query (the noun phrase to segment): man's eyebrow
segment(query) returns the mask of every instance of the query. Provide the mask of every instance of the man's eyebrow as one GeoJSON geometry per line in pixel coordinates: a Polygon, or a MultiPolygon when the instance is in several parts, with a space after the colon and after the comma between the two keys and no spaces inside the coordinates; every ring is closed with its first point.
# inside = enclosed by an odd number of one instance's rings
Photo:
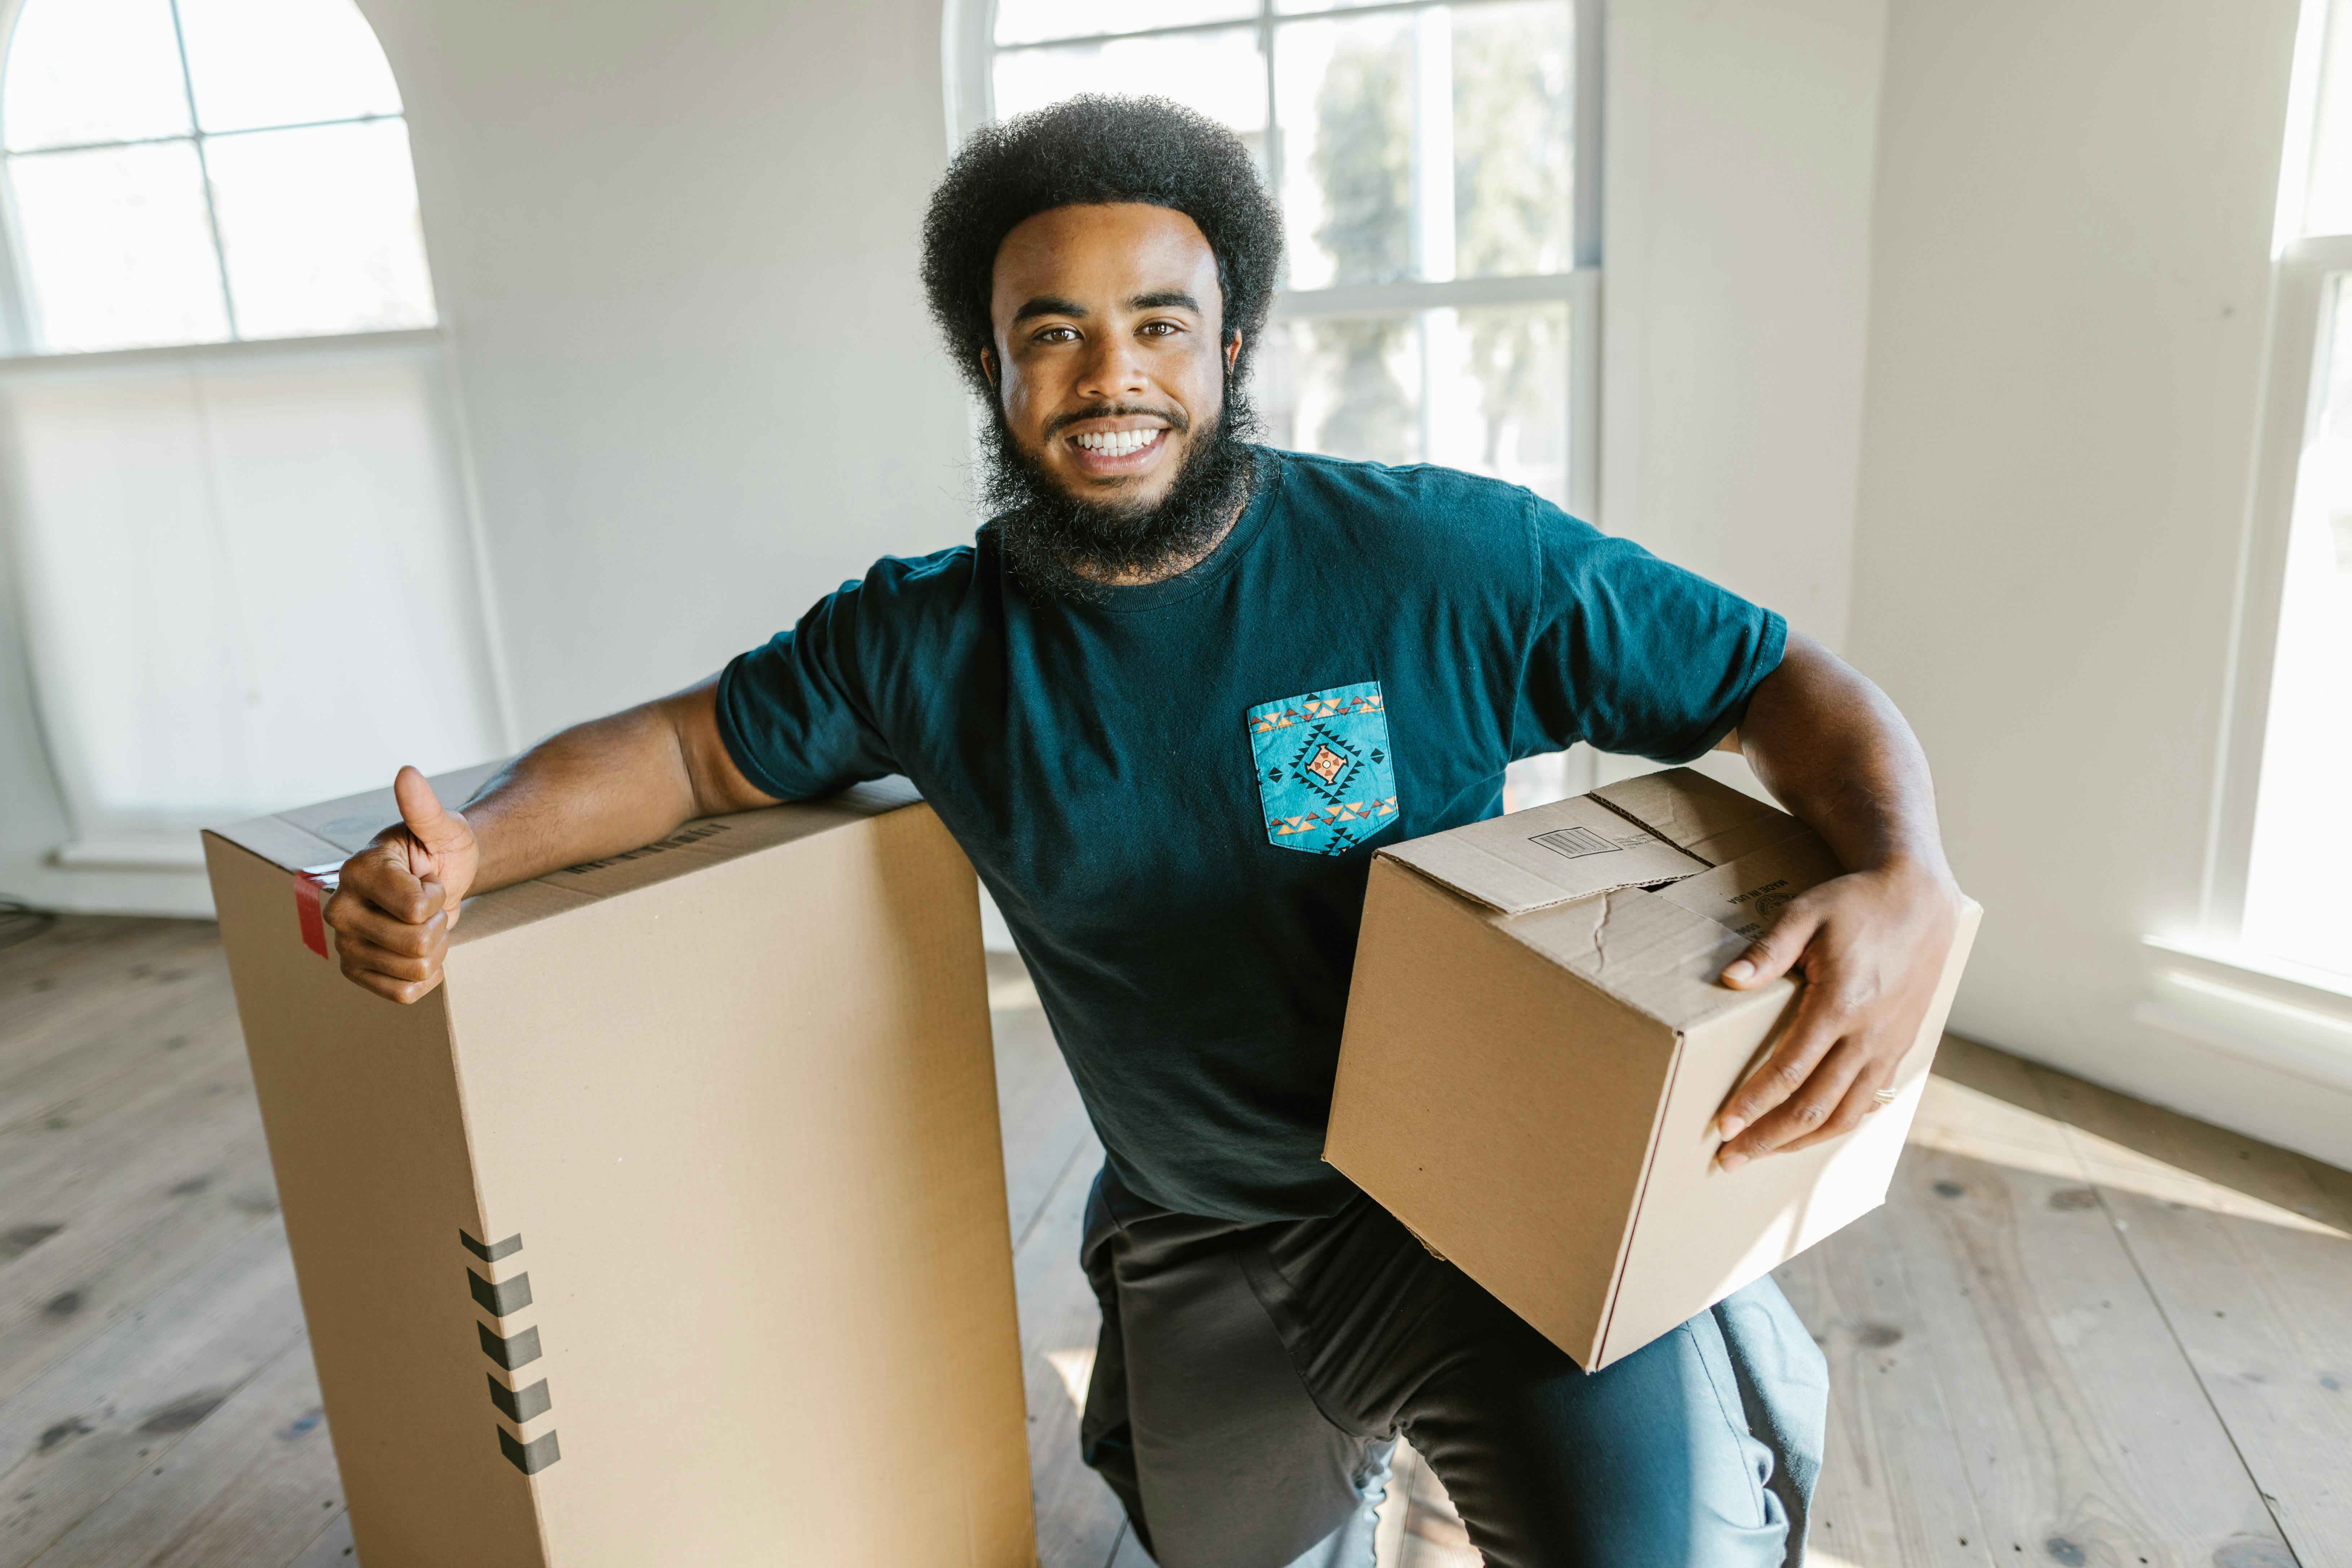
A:
{"type": "Polygon", "coordinates": [[[1130,309],[1140,310],[1171,308],[1182,308],[1198,314],[1202,313],[1200,304],[1194,297],[1180,289],[1164,289],[1142,294],[1130,298],[1128,304],[1130,309]]]}
{"type": "Polygon", "coordinates": [[[1083,319],[1089,314],[1084,307],[1071,300],[1056,296],[1046,295],[1031,298],[1017,310],[1013,319],[1013,324],[1040,316],[1062,315],[1083,319]]]}

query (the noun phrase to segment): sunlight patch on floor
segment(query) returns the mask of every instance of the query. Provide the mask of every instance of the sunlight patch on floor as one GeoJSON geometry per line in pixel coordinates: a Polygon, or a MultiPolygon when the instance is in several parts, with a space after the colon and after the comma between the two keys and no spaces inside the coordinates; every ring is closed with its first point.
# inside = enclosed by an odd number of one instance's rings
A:
{"type": "Polygon", "coordinates": [[[1096,1354],[1094,1346],[1081,1349],[1063,1349],[1045,1352],[1047,1361],[1058,1375],[1074,1407],[1083,1415],[1096,1354]]]}
{"type": "Polygon", "coordinates": [[[2352,1240],[2346,1231],[2294,1211],[2235,1190],[2063,1122],[1945,1079],[1931,1078],[1908,1139],[1911,1143],[2042,1175],[2080,1182],[2086,1172],[2098,1185],[2229,1216],[2342,1240],[2352,1240]]]}

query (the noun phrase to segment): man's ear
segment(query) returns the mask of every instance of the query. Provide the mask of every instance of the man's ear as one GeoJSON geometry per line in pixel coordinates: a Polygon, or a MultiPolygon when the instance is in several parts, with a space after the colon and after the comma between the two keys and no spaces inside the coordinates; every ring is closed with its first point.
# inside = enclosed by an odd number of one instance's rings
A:
{"type": "Polygon", "coordinates": [[[984,347],[980,352],[979,360],[984,376],[992,389],[998,386],[996,357],[992,347],[984,347]]]}
{"type": "Polygon", "coordinates": [[[1242,334],[1239,330],[1234,330],[1228,336],[1224,354],[1225,369],[1229,377],[1234,372],[1242,345],[1242,334]]]}

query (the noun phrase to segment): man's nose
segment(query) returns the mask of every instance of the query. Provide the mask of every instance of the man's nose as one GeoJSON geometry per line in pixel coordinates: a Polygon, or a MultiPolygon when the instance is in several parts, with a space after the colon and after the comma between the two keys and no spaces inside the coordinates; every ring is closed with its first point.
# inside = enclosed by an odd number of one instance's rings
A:
{"type": "Polygon", "coordinates": [[[1080,395],[1113,400],[1147,392],[1150,384],[1141,359],[1124,334],[1108,334],[1091,341],[1090,352],[1083,367],[1079,390],[1080,395]]]}

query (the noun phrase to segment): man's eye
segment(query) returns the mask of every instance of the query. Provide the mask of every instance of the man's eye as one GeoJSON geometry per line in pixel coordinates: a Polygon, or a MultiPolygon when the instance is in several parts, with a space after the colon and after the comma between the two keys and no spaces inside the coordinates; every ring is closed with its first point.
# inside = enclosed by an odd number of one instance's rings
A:
{"type": "Polygon", "coordinates": [[[1049,342],[1075,341],[1077,335],[1074,329],[1065,326],[1047,328],[1037,334],[1035,341],[1043,342],[1049,342]]]}
{"type": "Polygon", "coordinates": [[[1164,321],[1157,321],[1145,324],[1140,330],[1143,333],[1157,336],[1172,335],[1181,330],[1176,323],[1164,321]]]}

